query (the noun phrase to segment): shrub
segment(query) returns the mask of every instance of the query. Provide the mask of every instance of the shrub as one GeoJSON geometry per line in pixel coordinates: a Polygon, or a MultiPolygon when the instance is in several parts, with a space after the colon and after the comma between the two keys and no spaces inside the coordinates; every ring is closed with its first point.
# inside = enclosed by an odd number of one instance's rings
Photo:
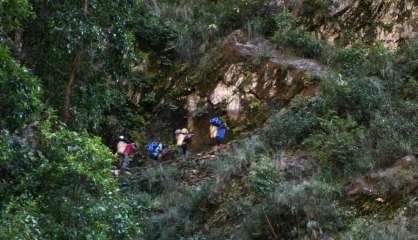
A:
{"type": "Polygon", "coordinates": [[[388,103],[389,97],[383,90],[382,82],[377,79],[357,79],[344,77],[341,75],[337,75],[332,78],[328,79],[323,83],[322,88],[323,97],[326,103],[326,108],[337,112],[338,115],[346,117],[351,116],[354,120],[360,124],[367,123],[371,119],[373,112],[388,103]]]}
{"type": "Polygon", "coordinates": [[[329,64],[335,68],[341,70],[344,74],[349,75],[354,75],[359,74],[363,67],[366,62],[365,55],[365,51],[360,48],[349,47],[345,48],[332,47],[332,52],[330,51],[325,53],[321,56],[322,60],[327,59],[325,62],[329,64]]]}
{"type": "Polygon", "coordinates": [[[413,39],[408,41],[403,45],[399,48],[398,55],[399,57],[396,63],[397,63],[397,67],[399,67],[402,73],[403,72],[404,72],[413,76],[417,76],[418,70],[417,62],[418,58],[418,39],[413,39]]]}
{"type": "Polygon", "coordinates": [[[271,148],[276,151],[294,146],[301,143],[304,138],[311,133],[313,129],[317,126],[318,120],[311,109],[307,105],[302,108],[295,111],[291,111],[273,116],[270,120],[268,127],[264,130],[262,135],[262,139],[266,145],[265,148],[271,148]]]}
{"type": "Polygon", "coordinates": [[[210,165],[219,176],[225,179],[228,179],[233,176],[239,174],[248,167],[250,163],[259,157],[268,150],[264,145],[263,147],[263,142],[258,135],[250,137],[245,143],[239,144],[233,148],[227,153],[220,155],[216,161],[211,162],[210,165]]]}
{"type": "Polygon", "coordinates": [[[110,172],[113,157],[108,148],[101,143],[100,139],[91,137],[84,133],[79,134],[65,129],[53,130],[46,123],[40,132],[36,132],[37,145],[29,145],[26,140],[22,141],[14,141],[10,135],[3,132],[1,136],[0,148],[3,152],[0,161],[1,192],[0,213],[2,220],[3,232],[6,240],[16,232],[24,236],[30,238],[41,236],[50,239],[131,239],[140,235],[140,229],[131,213],[131,206],[126,203],[126,198],[120,194],[115,181],[110,172]]]}
{"type": "Polygon", "coordinates": [[[135,188],[134,191],[138,191],[145,192],[153,196],[157,196],[167,191],[177,189],[179,181],[181,176],[179,171],[177,168],[168,166],[169,167],[157,167],[149,168],[143,171],[139,177],[137,176],[130,177],[128,181],[131,186],[135,188]],[[132,185],[131,183],[137,183],[132,185]]]}
{"type": "Polygon", "coordinates": [[[411,217],[407,216],[404,210],[400,210],[392,220],[385,221],[377,218],[372,219],[368,219],[362,218],[358,219],[351,225],[349,230],[343,234],[342,239],[347,240],[359,239],[374,240],[386,240],[409,239],[415,239],[418,235],[418,230],[416,226],[418,223],[418,218],[416,215],[411,217]]]}
{"type": "Polygon", "coordinates": [[[39,218],[43,217],[36,211],[39,207],[35,201],[20,201],[12,200],[7,206],[0,214],[1,219],[0,222],[0,239],[40,239],[45,237],[43,233],[42,229],[40,225],[41,219],[39,218]]]}
{"type": "Polygon", "coordinates": [[[31,74],[29,70],[16,62],[11,56],[9,49],[4,44],[0,44],[0,125],[0,130],[5,128],[13,131],[27,123],[34,120],[37,112],[39,111],[42,106],[41,99],[41,83],[36,77],[31,74]]]}
{"type": "Polygon", "coordinates": [[[336,189],[319,182],[313,182],[311,183],[304,183],[299,185],[283,184],[269,197],[263,202],[255,207],[252,213],[247,216],[244,223],[242,239],[316,239],[325,234],[334,231],[342,226],[342,220],[338,210],[330,197],[336,189]]]}
{"type": "Polygon", "coordinates": [[[364,128],[360,127],[356,122],[351,119],[344,119],[334,115],[335,116],[321,120],[321,132],[312,135],[304,141],[304,146],[312,151],[321,164],[321,174],[331,180],[335,180],[334,176],[352,176],[356,174],[364,172],[373,166],[373,162],[368,151],[364,146],[365,140],[364,128]]]}
{"type": "MultiPolygon", "coordinates": [[[[396,87],[402,88],[402,86],[387,82],[390,80],[383,80],[376,78],[347,78],[340,75],[332,79],[326,80],[323,84],[323,96],[325,103],[325,108],[339,116],[348,120],[351,119],[364,129],[363,133],[366,141],[356,143],[367,148],[363,150],[365,154],[371,153],[374,158],[376,158],[379,166],[387,165],[399,158],[409,154],[416,154],[417,150],[417,128],[414,124],[418,111],[415,102],[410,100],[403,100],[396,87]]],[[[322,115],[323,121],[332,121],[331,117],[322,115]]],[[[391,82],[395,82],[400,79],[390,79],[391,82]]]]}
{"type": "Polygon", "coordinates": [[[292,47],[296,52],[306,57],[312,58],[316,57],[319,58],[323,52],[324,42],[316,38],[302,27],[298,25],[295,18],[290,12],[285,10],[275,15],[274,19],[276,23],[274,36],[272,38],[273,42],[280,48],[292,47]]]}
{"type": "Polygon", "coordinates": [[[416,94],[416,90],[418,87],[418,69],[417,65],[418,57],[418,40],[412,40],[405,43],[399,50],[397,54],[397,57],[394,62],[393,68],[391,72],[393,74],[384,74],[386,88],[400,98],[418,101],[418,94],[416,94]]]}
{"type": "Polygon", "coordinates": [[[370,127],[367,138],[374,150],[374,154],[378,160],[379,166],[385,166],[390,165],[394,161],[404,156],[418,154],[418,130],[416,123],[418,120],[418,109],[417,105],[410,102],[405,102],[399,106],[392,106],[392,111],[386,112],[377,112],[374,116],[370,123],[370,127]]]}
{"type": "Polygon", "coordinates": [[[266,156],[261,156],[257,161],[253,161],[249,170],[248,176],[245,179],[248,185],[252,191],[261,196],[265,196],[270,193],[274,191],[274,189],[280,180],[280,176],[278,171],[276,167],[276,161],[266,156]]]}

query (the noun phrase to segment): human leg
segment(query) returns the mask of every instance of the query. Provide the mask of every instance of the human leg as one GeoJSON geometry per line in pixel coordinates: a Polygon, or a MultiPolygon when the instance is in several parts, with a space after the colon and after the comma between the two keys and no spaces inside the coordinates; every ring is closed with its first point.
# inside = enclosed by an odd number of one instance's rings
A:
{"type": "Polygon", "coordinates": [[[124,153],[123,154],[123,160],[121,169],[126,170],[128,169],[129,165],[129,159],[128,154],[124,153]]]}

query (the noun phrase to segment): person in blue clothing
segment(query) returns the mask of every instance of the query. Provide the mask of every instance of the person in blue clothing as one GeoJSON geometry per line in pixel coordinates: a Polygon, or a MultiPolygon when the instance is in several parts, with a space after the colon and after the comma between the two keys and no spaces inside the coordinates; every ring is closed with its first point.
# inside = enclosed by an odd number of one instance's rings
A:
{"type": "Polygon", "coordinates": [[[168,153],[168,151],[167,147],[163,144],[159,142],[152,142],[148,144],[147,148],[149,156],[150,157],[155,160],[157,161],[161,161],[164,160],[168,153]]]}
{"type": "Polygon", "coordinates": [[[226,135],[228,129],[229,129],[226,123],[223,122],[219,117],[215,117],[215,118],[210,119],[209,123],[210,127],[210,138],[214,140],[215,140],[217,146],[221,146],[222,145],[226,135]]]}

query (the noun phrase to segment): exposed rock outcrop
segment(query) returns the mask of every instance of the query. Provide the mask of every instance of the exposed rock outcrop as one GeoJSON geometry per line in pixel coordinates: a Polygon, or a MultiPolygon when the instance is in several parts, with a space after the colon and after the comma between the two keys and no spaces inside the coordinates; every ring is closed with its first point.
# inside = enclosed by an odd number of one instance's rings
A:
{"type": "Polygon", "coordinates": [[[365,1],[361,0],[343,0],[333,1],[329,4],[323,1],[287,0],[276,0],[271,3],[271,9],[276,12],[289,8],[296,17],[307,25],[320,37],[326,38],[330,42],[336,41],[350,43],[370,37],[381,42],[387,47],[393,49],[397,48],[400,42],[404,40],[416,38],[418,35],[418,1],[380,0],[365,1]]]}
{"type": "Polygon", "coordinates": [[[290,100],[294,96],[302,91],[304,88],[309,86],[309,81],[315,82],[322,78],[326,71],[325,67],[314,60],[292,57],[287,56],[275,49],[271,43],[265,39],[259,39],[252,41],[248,40],[242,31],[236,31],[229,35],[225,40],[221,46],[222,51],[228,64],[227,68],[210,97],[210,100],[213,105],[217,105],[223,102],[227,103],[228,116],[232,119],[237,120],[246,112],[243,103],[251,101],[253,99],[258,99],[265,103],[271,102],[274,99],[290,100]]]}
{"type": "Polygon", "coordinates": [[[386,198],[401,195],[406,195],[418,190],[418,160],[413,156],[406,156],[396,162],[393,166],[386,169],[370,173],[353,181],[346,189],[346,196],[348,200],[353,200],[362,195],[375,196],[386,198]]]}
{"type": "Polygon", "coordinates": [[[220,55],[215,68],[210,70],[214,72],[214,79],[206,80],[209,82],[189,96],[189,127],[200,135],[206,135],[205,130],[198,129],[200,125],[207,127],[207,118],[196,118],[196,113],[200,111],[198,106],[205,106],[217,112],[226,112],[229,122],[241,125],[250,124],[256,119],[259,125],[266,116],[266,111],[274,100],[290,101],[297,93],[313,98],[320,89],[319,82],[327,72],[327,68],[314,60],[288,56],[276,50],[268,40],[260,38],[251,41],[243,31],[237,30],[227,36],[218,49],[220,55]],[[205,124],[200,124],[199,121],[205,121],[205,124]]]}

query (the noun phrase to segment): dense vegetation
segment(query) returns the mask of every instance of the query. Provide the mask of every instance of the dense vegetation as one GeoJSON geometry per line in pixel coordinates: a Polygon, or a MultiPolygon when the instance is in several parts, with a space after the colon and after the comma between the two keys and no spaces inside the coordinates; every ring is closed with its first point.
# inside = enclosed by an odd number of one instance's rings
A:
{"type": "MultiPolygon", "coordinates": [[[[376,20],[387,9],[399,9],[399,21],[408,16],[407,1],[387,1],[378,6],[366,3],[353,10],[353,14],[363,11],[364,22],[339,20],[326,11],[333,2],[325,0],[300,1],[298,16],[292,13],[293,4],[283,9],[272,9],[269,1],[252,0],[234,1],[189,0],[51,1],[8,0],[0,2],[0,239],[322,239],[329,236],[338,239],[412,239],[417,236],[418,214],[416,191],[406,194],[365,196],[353,202],[345,200],[344,187],[358,176],[393,165],[396,160],[408,155],[418,156],[418,39],[402,42],[397,50],[389,50],[376,40],[376,28],[384,24],[376,20]],[[189,183],[182,178],[182,169],[176,165],[162,165],[137,168],[133,174],[115,178],[109,170],[118,163],[113,153],[113,136],[127,133],[140,147],[132,165],[141,166],[145,160],[142,146],[150,139],[170,140],[173,127],[184,124],[186,96],[200,85],[217,80],[213,75],[213,57],[224,38],[236,29],[243,29],[250,39],[262,37],[270,40],[277,49],[293,56],[312,58],[329,67],[327,76],[320,80],[321,92],[316,98],[295,97],[289,102],[280,102],[280,109],[272,107],[269,119],[263,128],[246,138],[233,141],[228,149],[203,166],[212,176],[198,184],[189,183]],[[290,173],[278,170],[277,165],[283,158],[306,151],[315,161],[307,173],[290,173]],[[345,28],[334,45],[315,35],[324,23],[345,28]]],[[[402,174],[405,179],[416,177],[417,166],[402,174]]]]}

